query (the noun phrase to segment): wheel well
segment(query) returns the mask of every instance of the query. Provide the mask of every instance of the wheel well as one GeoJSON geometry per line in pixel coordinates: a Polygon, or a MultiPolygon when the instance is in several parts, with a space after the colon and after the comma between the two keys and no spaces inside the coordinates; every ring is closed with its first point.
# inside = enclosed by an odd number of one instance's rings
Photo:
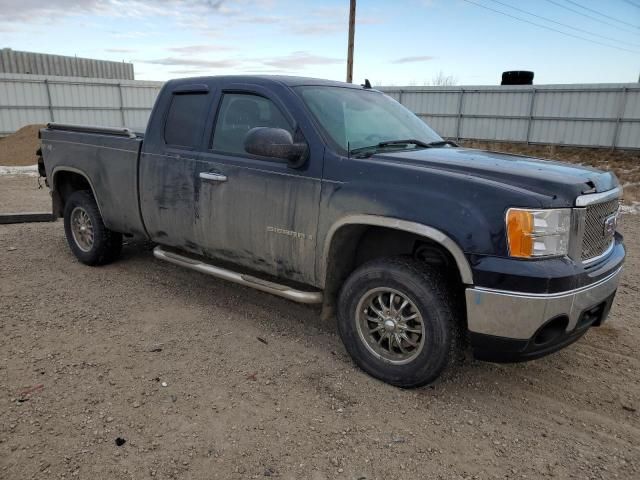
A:
{"type": "Polygon", "coordinates": [[[336,231],[332,239],[328,255],[326,259],[323,317],[332,316],[339,289],[349,275],[357,268],[366,262],[376,258],[398,256],[409,256],[424,262],[441,268],[451,285],[459,292],[463,292],[463,284],[457,264],[451,253],[439,243],[426,237],[409,232],[385,227],[362,225],[345,225],[336,231]]]}
{"type": "Polygon", "coordinates": [[[71,171],[60,171],[55,174],[53,191],[52,195],[53,199],[53,213],[59,217],[63,217],[64,209],[67,200],[73,192],[80,190],[88,190],[93,192],[91,185],[85,176],[79,173],[71,171]]]}

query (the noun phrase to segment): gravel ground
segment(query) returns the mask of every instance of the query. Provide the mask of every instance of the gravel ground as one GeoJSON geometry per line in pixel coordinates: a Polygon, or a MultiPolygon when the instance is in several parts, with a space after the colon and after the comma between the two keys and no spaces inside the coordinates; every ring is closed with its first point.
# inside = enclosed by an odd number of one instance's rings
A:
{"type": "Polygon", "coordinates": [[[52,206],[49,190],[44,183],[44,180],[40,180],[40,184],[43,188],[39,188],[38,177],[27,175],[0,175],[0,213],[48,212],[51,212],[52,206]]]}
{"type": "MultiPolygon", "coordinates": [[[[604,326],[590,331],[580,342],[552,356],[529,363],[505,365],[468,361],[446,379],[431,387],[408,391],[382,384],[356,369],[344,350],[332,324],[320,322],[317,310],[189,271],[153,259],[148,244],[126,245],[122,260],[100,269],[83,266],[72,257],[65,243],[61,222],[0,226],[0,479],[77,478],[106,479],[173,478],[242,479],[269,476],[287,479],[486,478],[640,478],[640,327],[637,322],[640,305],[640,215],[623,215],[622,228],[627,237],[629,257],[612,315],[604,326]]],[[[0,204],[4,205],[6,189],[0,186],[0,204]]]]}

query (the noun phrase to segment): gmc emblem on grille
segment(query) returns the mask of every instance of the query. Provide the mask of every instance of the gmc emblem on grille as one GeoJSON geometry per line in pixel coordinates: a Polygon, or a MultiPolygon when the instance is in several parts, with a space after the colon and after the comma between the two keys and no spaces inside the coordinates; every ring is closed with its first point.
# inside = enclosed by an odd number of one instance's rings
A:
{"type": "Polygon", "coordinates": [[[612,236],[615,233],[617,225],[617,214],[613,214],[605,219],[604,222],[604,234],[608,236],[612,236]]]}

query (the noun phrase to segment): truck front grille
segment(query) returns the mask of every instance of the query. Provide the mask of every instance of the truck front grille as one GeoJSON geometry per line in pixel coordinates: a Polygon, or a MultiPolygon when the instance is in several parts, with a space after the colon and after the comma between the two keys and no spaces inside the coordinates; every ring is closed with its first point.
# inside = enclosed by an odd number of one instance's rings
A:
{"type": "Polygon", "coordinates": [[[586,207],[585,224],[584,235],[582,243],[581,256],[582,261],[587,261],[603,254],[609,247],[613,241],[614,232],[607,232],[605,226],[605,222],[608,218],[617,213],[619,206],[619,200],[618,198],[601,203],[593,204],[586,207]]]}

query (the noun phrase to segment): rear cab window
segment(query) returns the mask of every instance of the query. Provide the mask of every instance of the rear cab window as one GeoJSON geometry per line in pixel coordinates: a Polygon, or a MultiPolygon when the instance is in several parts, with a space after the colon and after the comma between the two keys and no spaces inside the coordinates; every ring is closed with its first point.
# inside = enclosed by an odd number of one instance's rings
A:
{"type": "Polygon", "coordinates": [[[187,93],[173,93],[168,111],[164,128],[164,140],[167,145],[180,147],[193,148],[197,147],[200,143],[206,115],[209,105],[209,96],[204,92],[191,92],[187,93]]]}

